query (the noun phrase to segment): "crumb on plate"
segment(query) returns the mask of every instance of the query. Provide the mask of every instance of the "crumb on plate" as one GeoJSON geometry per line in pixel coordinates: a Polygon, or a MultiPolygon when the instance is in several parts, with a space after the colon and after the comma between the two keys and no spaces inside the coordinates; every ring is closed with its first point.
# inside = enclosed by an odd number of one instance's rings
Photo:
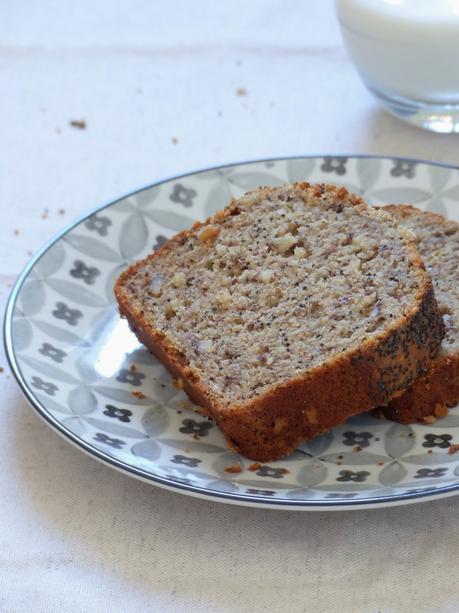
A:
{"type": "Polygon", "coordinates": [[[232,464],[225,467],[224,470],[227,473],[235,474],[243,472],[243,468],[239,462],[232,464]]]}
{"type": "Polygon", "coordinates": [[[70,120],[69,123],[70,126],[75,128],[78,129],[83,130],[87,128],[86,120],[82,119],[78,120],[70,120]]]}
{"type": "Polygon", "coordinates": [[[146,397],[142,392],[138,391],[132,391],[131,394],[132,395],[137,398],[141,400],[145,399],[146,397]]]}

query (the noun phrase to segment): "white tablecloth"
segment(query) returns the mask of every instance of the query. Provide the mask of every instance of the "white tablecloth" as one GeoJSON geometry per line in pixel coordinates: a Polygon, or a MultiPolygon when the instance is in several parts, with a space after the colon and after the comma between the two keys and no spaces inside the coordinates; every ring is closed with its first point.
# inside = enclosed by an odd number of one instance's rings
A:
{"type": "MultiPolygon", "coordinates": [[[[1,37],[0,50],[0,203],[2,218],[0,249],[0,292],[3,305],[14,279],[32,252],[65,224],[100,203],[164,177],[219,163],[280,155],[344,152],[398,155],[458,163],[459,136],[429,134],[403,124],[384,113],[362,86],[342,45],[330,0],[211,0],[152,2],[148,0],[55,2],[50,0],[32,3],[6,0],[0,8],[1,37]],[[85,120],[86,130],[68,125],[71,120],[85,120]]],[[[193,499],[157,489],[109,469],[58,438],[28,407],[7,368],[3,353],[0,357],[1,426],[0,431],[0,611],[9,613],[182,611],[191,612],[397,612],[459,612],[459,498],[385,510],[338,513],[292,513],[241,508],[193,499]]]]}

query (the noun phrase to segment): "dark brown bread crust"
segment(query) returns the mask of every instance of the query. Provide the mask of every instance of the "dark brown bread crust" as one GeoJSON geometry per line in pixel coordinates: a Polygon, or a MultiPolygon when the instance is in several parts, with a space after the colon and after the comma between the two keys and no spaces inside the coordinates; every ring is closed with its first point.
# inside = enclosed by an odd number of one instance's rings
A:
{"type": "MultiPolygon", "coordinates": [[[[449,406],[455,405],[459,400],[459,355],[453,356],[449,355],[436,359],[432,368],[424,375],[417,379],[413,385],[402,395],[395,399],[391,400],[387,406],[381,409],[382,414],[386,417],[400,423],[407,424],[419,421],[432,421],[436,418],[446,414],[449,406]]],[[[440,215],[429,212],[423,212],[410,205],[389,205],[383,208],[394,214],[397,219],[404,218],[414,215],[423,215],[427,220],[443,226],[450,222],[440,215]]]]}
{"type": "MultiPolygon", "coordinates": [[[[310,439],[344,421],[349,417],[387,403],[389,399],[399,395],[427,370],[436,354],[444,334],[444,327],[435,299],[430,279],[416,250],[414,242],[407,233],[406,244],[411,253],[413,266],[424,272],[423,280],[416,297],[416,304],[408,312],[405,317],[365,342],[357,349],[349,350],[304,374],[272,388],[252,400],[229,407],[223,405],[199,379],[199,375],[188,366],[182,353],[170,344],[163,334],[157,331],[142,313],[134,311],[122,286],[146,262],[161,256],[163,249],[171,249],[203,224],[196,224],[191,230],[180,233],[149,258],[133,265],[119,277],[115,287],[115,293],[120,310],[139,339],[165,366],[174,377],[182,379],[185,391],[194,402],[203,407],[221,428],[231,446],[249,458],[260,461],[275,460],[291,452],[304,439],[310,439]]],[[[332,186],[315,186],[319,195],[328,190],[343,205],[366,207],[362,200],[332,186]]],[[[233,201],[216,219],[233,214],[237,207],[237,201],[233,201]]],[[[310,190],[311,186],[305,183],[296,185],[295,189],[310,190]]],[[[216,222],[213,218],[204,223],[216,222]]]]}
{"type": "Polygon", "coordinates": [[[455,357],[448,357],[440,361],[435,367],[430,369],[425,375],[416,380],[414,384],[401,396],[389,402],[387,406],[382,409],[382,413],[387,418],[405,424],[419,422],[432,422],[438,417],[446,415],[449,407],[455,405],[459,400],[459,356],[455,357]]]}

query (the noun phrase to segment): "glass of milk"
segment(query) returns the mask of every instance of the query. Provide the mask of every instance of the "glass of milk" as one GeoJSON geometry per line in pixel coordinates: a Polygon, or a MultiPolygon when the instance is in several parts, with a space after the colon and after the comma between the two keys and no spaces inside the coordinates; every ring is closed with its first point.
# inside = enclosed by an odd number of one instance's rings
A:
{"type": "Polygon", "coordinates": [[[345,43],[364,83],[392,114],[418,126],[440,133],[459,132],[459,0],[335,0],[337,13],[345,43]]]}

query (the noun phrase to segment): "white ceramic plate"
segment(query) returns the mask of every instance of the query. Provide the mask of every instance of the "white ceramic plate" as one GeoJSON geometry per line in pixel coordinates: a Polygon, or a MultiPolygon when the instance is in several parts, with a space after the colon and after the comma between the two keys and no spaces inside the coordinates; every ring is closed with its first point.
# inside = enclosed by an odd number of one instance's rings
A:
{"type": "Polygon", "coordinates": [[[447,454],[451,442],[459,442],[459,408],[451,410],[448,416],[431,425],[404,426],[364,414],[301,447],[285,460],[265,464],[253,473],[247,469],[251,462],[227,449],[222,435],[210,421],[194,412],[184,394],[173,387],[166,371],[139,343],[119,317],[112,293],[114,279],[129,263],[149,253],[170,236],[223,207],[231,198],[260,185],[275,185],[300,180],[338,183],[363,196],[370,203],[406,202],[453,217],[458,217],[459,169],[397,158],[342,157],[311,157],[258,161],[215,168],[167,180],[136,192],[98,209],[61,233],[37,254],[21,275],[10,297],[5,320],[5,343],[11,367],[25,395],[40,415],[67,439],[100,460],[131,475],[183,493],[236,504],[283,509],[326,510],[400,504],[451,495],[459,490],[459,454],[447,454]],[[245,468],[240,474],[228,474],[224,468],[238,461],[245,468]]]}

